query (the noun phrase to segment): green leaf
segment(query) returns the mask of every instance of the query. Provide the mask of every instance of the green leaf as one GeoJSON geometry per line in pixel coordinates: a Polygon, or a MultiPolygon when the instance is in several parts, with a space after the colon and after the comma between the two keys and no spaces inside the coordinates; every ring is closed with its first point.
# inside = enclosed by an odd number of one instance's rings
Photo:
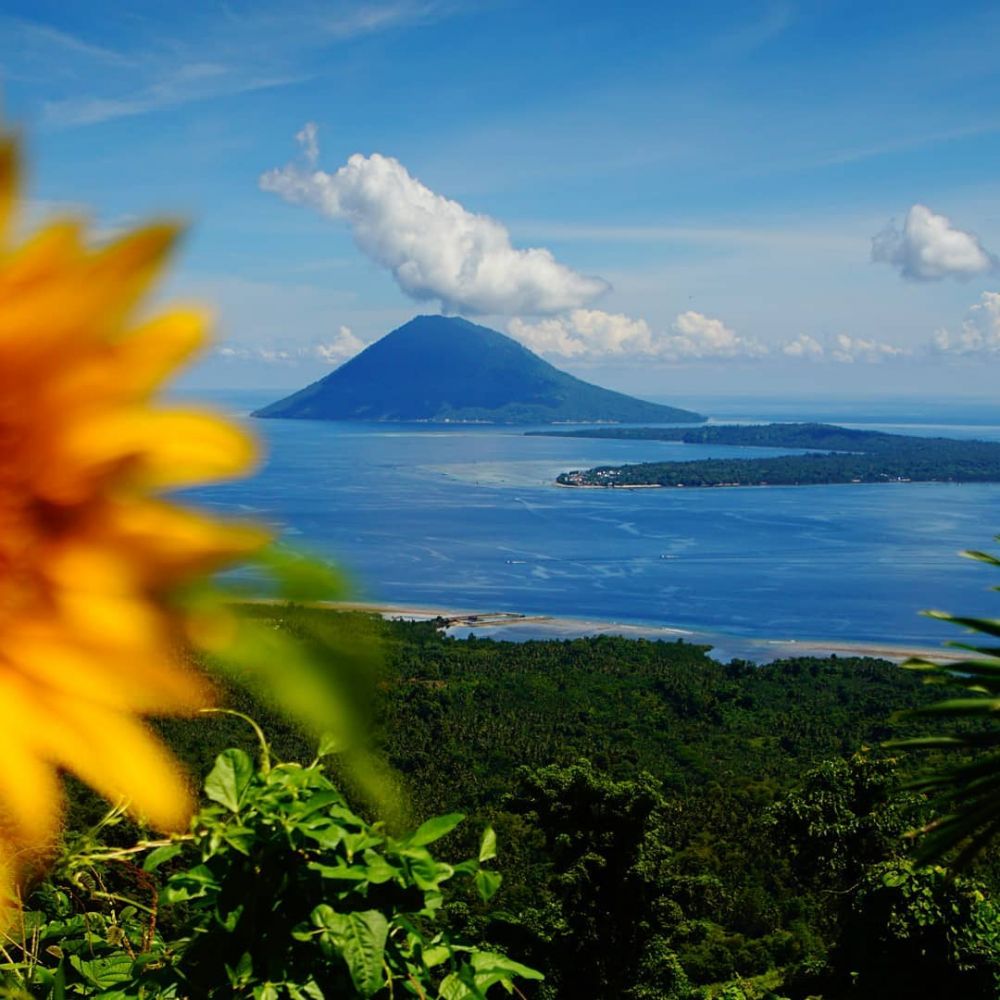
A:
{"type": "Polygon", "coordinates": [[[254,766],[250,756],[240,749],[234,748],[223,751],[216,759],[215,765],[205,781],[204,789],[208,798],[222,805],[234,813],[239,811],[241,804],[253,778],[254,766]]]}
{"type": "Polygon", "coordinates": [[[517,977],[537,981],[544,980],[543,974],[535,970],[515,961],[500,953],[482,951],[473,953],[470,957],[470,962],[477,975],[477,984],[480,975],[517,977]]]}
{"type": "Polygon", "coordinates": [[[369,880],[369,870],[365,867],[343,865],[330,866],[315,862],[308,863],[308,868],[319,873],[322,878],[358,882],[365,882],[369,880]]]}
{"type": "Polygon", "coordinates": [[[449,948],[444,945],[435,945],[424,949],[422,953],[424,964],[427,968],[432,968],[447,961],[451,953],[449,948]]]}
{"type": "Polygon", "coordinates": [[[497,840],[495,830],[489,825],[484,831],[482,837],[478,856],[480,864],[496,858],[497,854],[497,840]]]}
{"type": "Polygon", "coordinates": [[[256,835],[253,830],[241,827],[227,827],[223,834],[223,840],[237,851],[245,855],[249,856],[251,849],[256,839],[256,835]]]}
{"type": "Polygon", "coordinates": [[[385,858],[373,851],[368,850],[364,852],[364,858],[368,871],[368,880],[373,884],[381,884],[395,879],[400,875],[400,871],[389,863],[385,858]]]}
{"type": "Polygon", "coordinates": [[[441,882],[448,880],[454,875],[454,869],[449,865],[435,861],[428,855],[427,857],[411,859],[409,867],[411,875],[418,888],[425,891],[438,889],[441,882]]]}
{"type": "Polygon", "coordinates": [[[386,917],[377,910],[340,914],[328,905],[322,904],[313,911],[312,920],[324,932],[320,939],[326,949],[335,951],[342,956],[348,967],[355,988],[363,997],[370,997],[384,986],[383,971],[383,957],[389,926],[386,917]]]}
{"type": "Polygon", "coordinates": [[[291,1000],[328,1000],[320,988],[316,983],[315,980],[310,978],[307,982],[299,984],[285,983],[285,987],[291,1000]]]}
{"type": "Polygon", "coordinates": [[[145,872],[152,872],[160,865],[182,853],[182,846],[178,844],[170,844],[154,849],[146,858],[142,867],[145,872]]]}
{"type": "Polygon", "coordinates": [[[422,824],[414,833],[404,840],[405,845],[412,847],[424,846],[434,842],[446,835],[465,819],[465,815],[461,813],[451,813],[446,815],[434,817],[422,824]]]}
{"type": "Polygon", "coordinates": [[[335,824],[314,828],[301,828],[301,834],[315,841],[321,847],[328,850],[334,850],[343,840],[345,835],[343,829],[335,824]]]}
{"type": "Polygon", "coordinates": [[[204,865],[199,865],[189,870],[176,874],[170,878],[162,891],[163,900],[168,903],[175,903],[205,897],[210,890],[219,890],[219,885],[210,869],[204,865]]]}
{"type": "Polygon", "coordinates": [[[499,888],[503,877],[498,873],[483,869],[477,871],[474,877],[475,885],[480,896],[484,902],[488,902],[495,894],[499,888]]]}
{"type": "Polygon", "coordinates": [[[87,961],[76,955],[69,955],[69,961],[73,968],[90,984],[102,990],[106,990],[110,987],[128,982],[133,978],[133,962],[130,956],[123,954],[119,954],[87,961]]]}

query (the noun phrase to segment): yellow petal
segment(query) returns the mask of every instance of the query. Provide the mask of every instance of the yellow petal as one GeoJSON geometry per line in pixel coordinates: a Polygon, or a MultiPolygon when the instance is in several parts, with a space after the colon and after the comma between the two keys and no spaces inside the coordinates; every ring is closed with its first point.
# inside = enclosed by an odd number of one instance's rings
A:
{"type": "Polygon", "coordinates": [[[6,367],[46,364],[46,378],[55,364],[65,367],[98,344],[107,343],[121,335],[123,322],[158,272],[178,230],[174,226],[162,225],[139,230],[98,252],[88,254],[81,244],[79,222],[69,221],[47,227],[0,267],[0,361],[6,367]]]}
{"type": "Polygon", "coordinates": [[[12,824],[18,836],[31,844],[39,845],[50,842],[57,833],[62,799],[60,787],[54,767],[39,757],[22,738],[13,738],[12,726],[7,728],[0,761],[0,801],[3,813],[12,824]]]}
{"type": "Polygon", "coordinates": [[[130,394],[141,395],[154,391],[174,369],[203,347],[207,339],[208,316],[195,310],[178,310],[160,316],[131,333],[117,344],[111,367],[120,381],[130,394]]]}
{"type": "Polygon", "coordinates": [[[29,241],[14,254],[5,259],[0,274],[0,299],[6,299],[13,291],[23,292],[26,287],[35,286],[44,281],[65,283],[76,278],[76,273],[84,259],[80,222],[76,220],[63,220],[47,226],[31,237],[29,241]]]}
{"type": "Polygon", "coordinates": [[[211,687],[201,677],[169,655],[166,649],[152,646],[142,651],[129,650],[106,645],[80,643],[71,633],[60,634],[56,627],[34,626],[29,624],[14,631],[4,644],[8,670],[15,671],[42,692],[59,691],[79,700],[120,710],[162,715],[191,714],[213,703],[211,687]]]}
{"type": "Polygon", "coordinates": [[[167,584],[182,575],[186,577],[211,572],[239,557],[248,556],[263,547],[269,539],[269,534],[259,527],[248,524],[228,524],[164,503],[148,501],[109,507],[94,529],[96,537],[109,547],[120,547],[133,556],[144,571],[167,584]]]}
{"type": "Polygon", "coordinates": [[[91,257],[88,270],[92,280],[116,289],[115,303],[108,306],[116,322],[121,320],[147,290],[162,268],[167,256],[178,238],[180,227],[169,222],[147,226],[132,232],[114,242],[91,257]]]}
{"type": "Polygon", "coordinates": [[[96,478],[112,476],[121,484],[148,489],[177,488],[247,473],[257,457],[253,437],[226,420],[203,413],[183,411],[152,411],[136,408],[118,410],[85,418],[64,429],[62,439],[53,445],[53,453],[34,486],[41,495],[57,503],[79,502],[91,492],[96,478]]]}
{"type": "Polygon", "coordinates": [[[51,694],[48,700],[58,721],[58,730],[50,744],[57,761],[112,801],[126,800],[130,812],[162,831],[179,831],[187,828],[194,806],[189,785],[171,757],[145,726],[130,717],[86,703],[83,707],[71,697],[51,694]]]}
{"type": "Polygon", "coordinates": [[[203,413],[174,411],[147,414],[146,445],[137,472],[140,481],[152,488],[174,488],[242,475],[250,471],[257,459],[256,440],[248,433],[224,419],[203,413]]]}
{"type": "Polygon", "coordinates": [[[52,415],[54,420],[65,420],[73,415],[105,411],[119,405],[145,400],[183,362],[202,347],[207,339],[207,316],[192,309],[164,314],[113,343],[95,345],[91,353],[74,364],[61,366],[49,375],[35,397],[36,405],[52,415]]]}
{"type": "Polygon", "coordinates": [[[18,187],[18,169],[16,144],[12,136],[0,137],[0,247],[5,242],[5,238],[9,229],[18,187]]]}

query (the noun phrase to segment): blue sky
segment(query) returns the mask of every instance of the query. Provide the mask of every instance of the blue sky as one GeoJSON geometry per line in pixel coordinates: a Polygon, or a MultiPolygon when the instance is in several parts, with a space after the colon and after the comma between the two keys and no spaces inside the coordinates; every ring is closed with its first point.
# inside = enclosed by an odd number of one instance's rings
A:
{"type": "Polygon", "coordinates": [[[6,2],[0,6],[0,61],[6,117],[23,131],[31,164],[31,221],[73,206],[86,206],[104,234],[155,213],[190,220],[191,233],[165,295],[208,300],[219,312],[219,348],[199,369],[198,384],[278,388],[304,384],[417,312],[455,311],[512,334],[560,366],[593,380],[652,396],[698,392],[992,395],[1000,363],[1000,179],[1000,65],[994,55],[1000,15],[996,4],[793,2],[686,4],[413,0],[275,4],[6,2]]]}

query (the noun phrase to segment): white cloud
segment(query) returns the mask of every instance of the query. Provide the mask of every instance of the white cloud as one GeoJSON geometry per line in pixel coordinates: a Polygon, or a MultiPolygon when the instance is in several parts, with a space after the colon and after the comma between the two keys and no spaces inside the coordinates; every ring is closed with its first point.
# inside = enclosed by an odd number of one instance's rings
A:
{"type": "Polygon", "coordinates": [[[411,176],[403,165],[390,156],[355,154],[333,174],[315,169],[315,128],[307,125],[297,136],[306,153],[304,166],[294,163],[263,174],[259,186],[292,202],[311,206],[330,218],[347,221],[358,247],[373,260],[390,270],[401,289],[416,300],[439,300],[445,310],[475,314],[548,315],[580,307],[608,289],[607,283],[598,278],[585,276],[558,262],[547,248],[513,249],[507,228],[493,218],[468,211],[461,204],[437,194],[411,176]]]}
{"type": "Polygon", "coordinates": [[[652,355],[656,353],[650,328],[644,320],[631,318],[623,314],[613,314],[597,310],[576,309],[564,316],[544,319],[532,324],[516,317],[509,325],[509,332],[524,345],[537,352],[565,357],[602,357],[610,355],[652,355]]]}
{"type": "Polygon", "coordinates": [[[952,333],[944,328],[939,330],[932,336],[932,348],[935,352],[963,355],[1000,353],[1000,292],[983,292],[979,303],[971,307],[958,333],[952,333]]]}
{"type": "Polygon", "coordinates": [[[814,338],[806,334],[801,334],[794,339],[785,343],[781,347],[782,353],[789,357],[799,359],[817,360],[824,357],[825,351],[821,343],[814,338]]]}
{"type": "Polygon", "coordinates": [[[230,344],[219,347],[215,353],[219,356],[230,360],[249,361],[261,361],[273,364],[296,364],[303,361],[319,361],[332,367],[338,366],[358,353],[367,346],[346,326],[341,326],[336,336],[325,342],[318,342],[305,346],[284,347],[276,346],[243,346],[230,344]]]}
{"type": "Polygon", "coordinates": [[[835,361],[846,364],[861,363],[878,363],[890,358],[898,358],[911,354],[909,350],[877,340],[853,337],[846,334],[838,334],[834,339],[829,355],[835,361]]]}
{"type": "Polygon", "coordinates": [[[905,279],[917,281],[935,281],[950,277],[966,279],[993,271],[998,267],[998,260],[983,247],[977,236],[953,226],[947,216],[936,214],[924,205],[914,204],[907,214],[901,231],[892,222],[872,239],[872,259],[877,262],[885,262],[895,267],[905,279]]]}
{"type": "Polygon", "coordinates": [[[713,358],[760,357],[767,353],[767,348],[752,338],[741,337],[719,320],[693,311],[683,312],[675,320],[669,333],[655,334],[645,320],[597,310],[575,309],[564,315],[530,323],[516,317],[509,325],[509,333],[527,346],[540,353],[572,358],[589,359],[616,357],[637,357],[656,358],[666,361],[700,360],[713,358]]]}
{"type": "Polygon", "coordinates": [[[321,343],[315,346],[315,355],[329,365],[338,365],[359,353],[366,346],[353,332],[347,325],[341,325],[335,338],[325,343],[321,343]]]}
{"type": "Polygon", "coordinates": [[[316,167],[319,155],[318,136],[318,128],[315,122],[307,122],[299,132],[295,134],[295,139],[299,144],[303,152],[304,159],[310,167],[316,167]]]}
{"type": "Polygon", "coordinates": [[[672,325],[673,334],[666,337],[661,348],[661,353],[674,360],[713,358],[760,357],[768,353],[768,348],[754,339],[740,336],[718,319],[711,318],[692,309],[678,315],[672,325]]]}

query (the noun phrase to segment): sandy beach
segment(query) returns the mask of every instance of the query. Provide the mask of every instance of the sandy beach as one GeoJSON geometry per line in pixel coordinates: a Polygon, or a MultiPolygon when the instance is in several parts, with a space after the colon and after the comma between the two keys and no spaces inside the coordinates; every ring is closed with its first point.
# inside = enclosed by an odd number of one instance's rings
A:
{"type": "Polygon", "coordinates": [[[343,611],[359,611],[380,615],[385,618],[419,621],[443,619],[446,633],[458,637],[472,636],[515,641],[538,639],[565,640],[587,636],[610,635],[655,641],[682,641],[713,647],[713,657],[722,660],[739,658],[761,663],[788,657],[816,656],[875,657],[897,662],[916,657],[943,660],[961,659],[961,655],[943,646],[926,646],[832,639],[755,638],[718,632],[700,631],[664,625],[577,618],[561,616],[431,606],[358,602],[318,602],[317,606],[343,611]]]}

